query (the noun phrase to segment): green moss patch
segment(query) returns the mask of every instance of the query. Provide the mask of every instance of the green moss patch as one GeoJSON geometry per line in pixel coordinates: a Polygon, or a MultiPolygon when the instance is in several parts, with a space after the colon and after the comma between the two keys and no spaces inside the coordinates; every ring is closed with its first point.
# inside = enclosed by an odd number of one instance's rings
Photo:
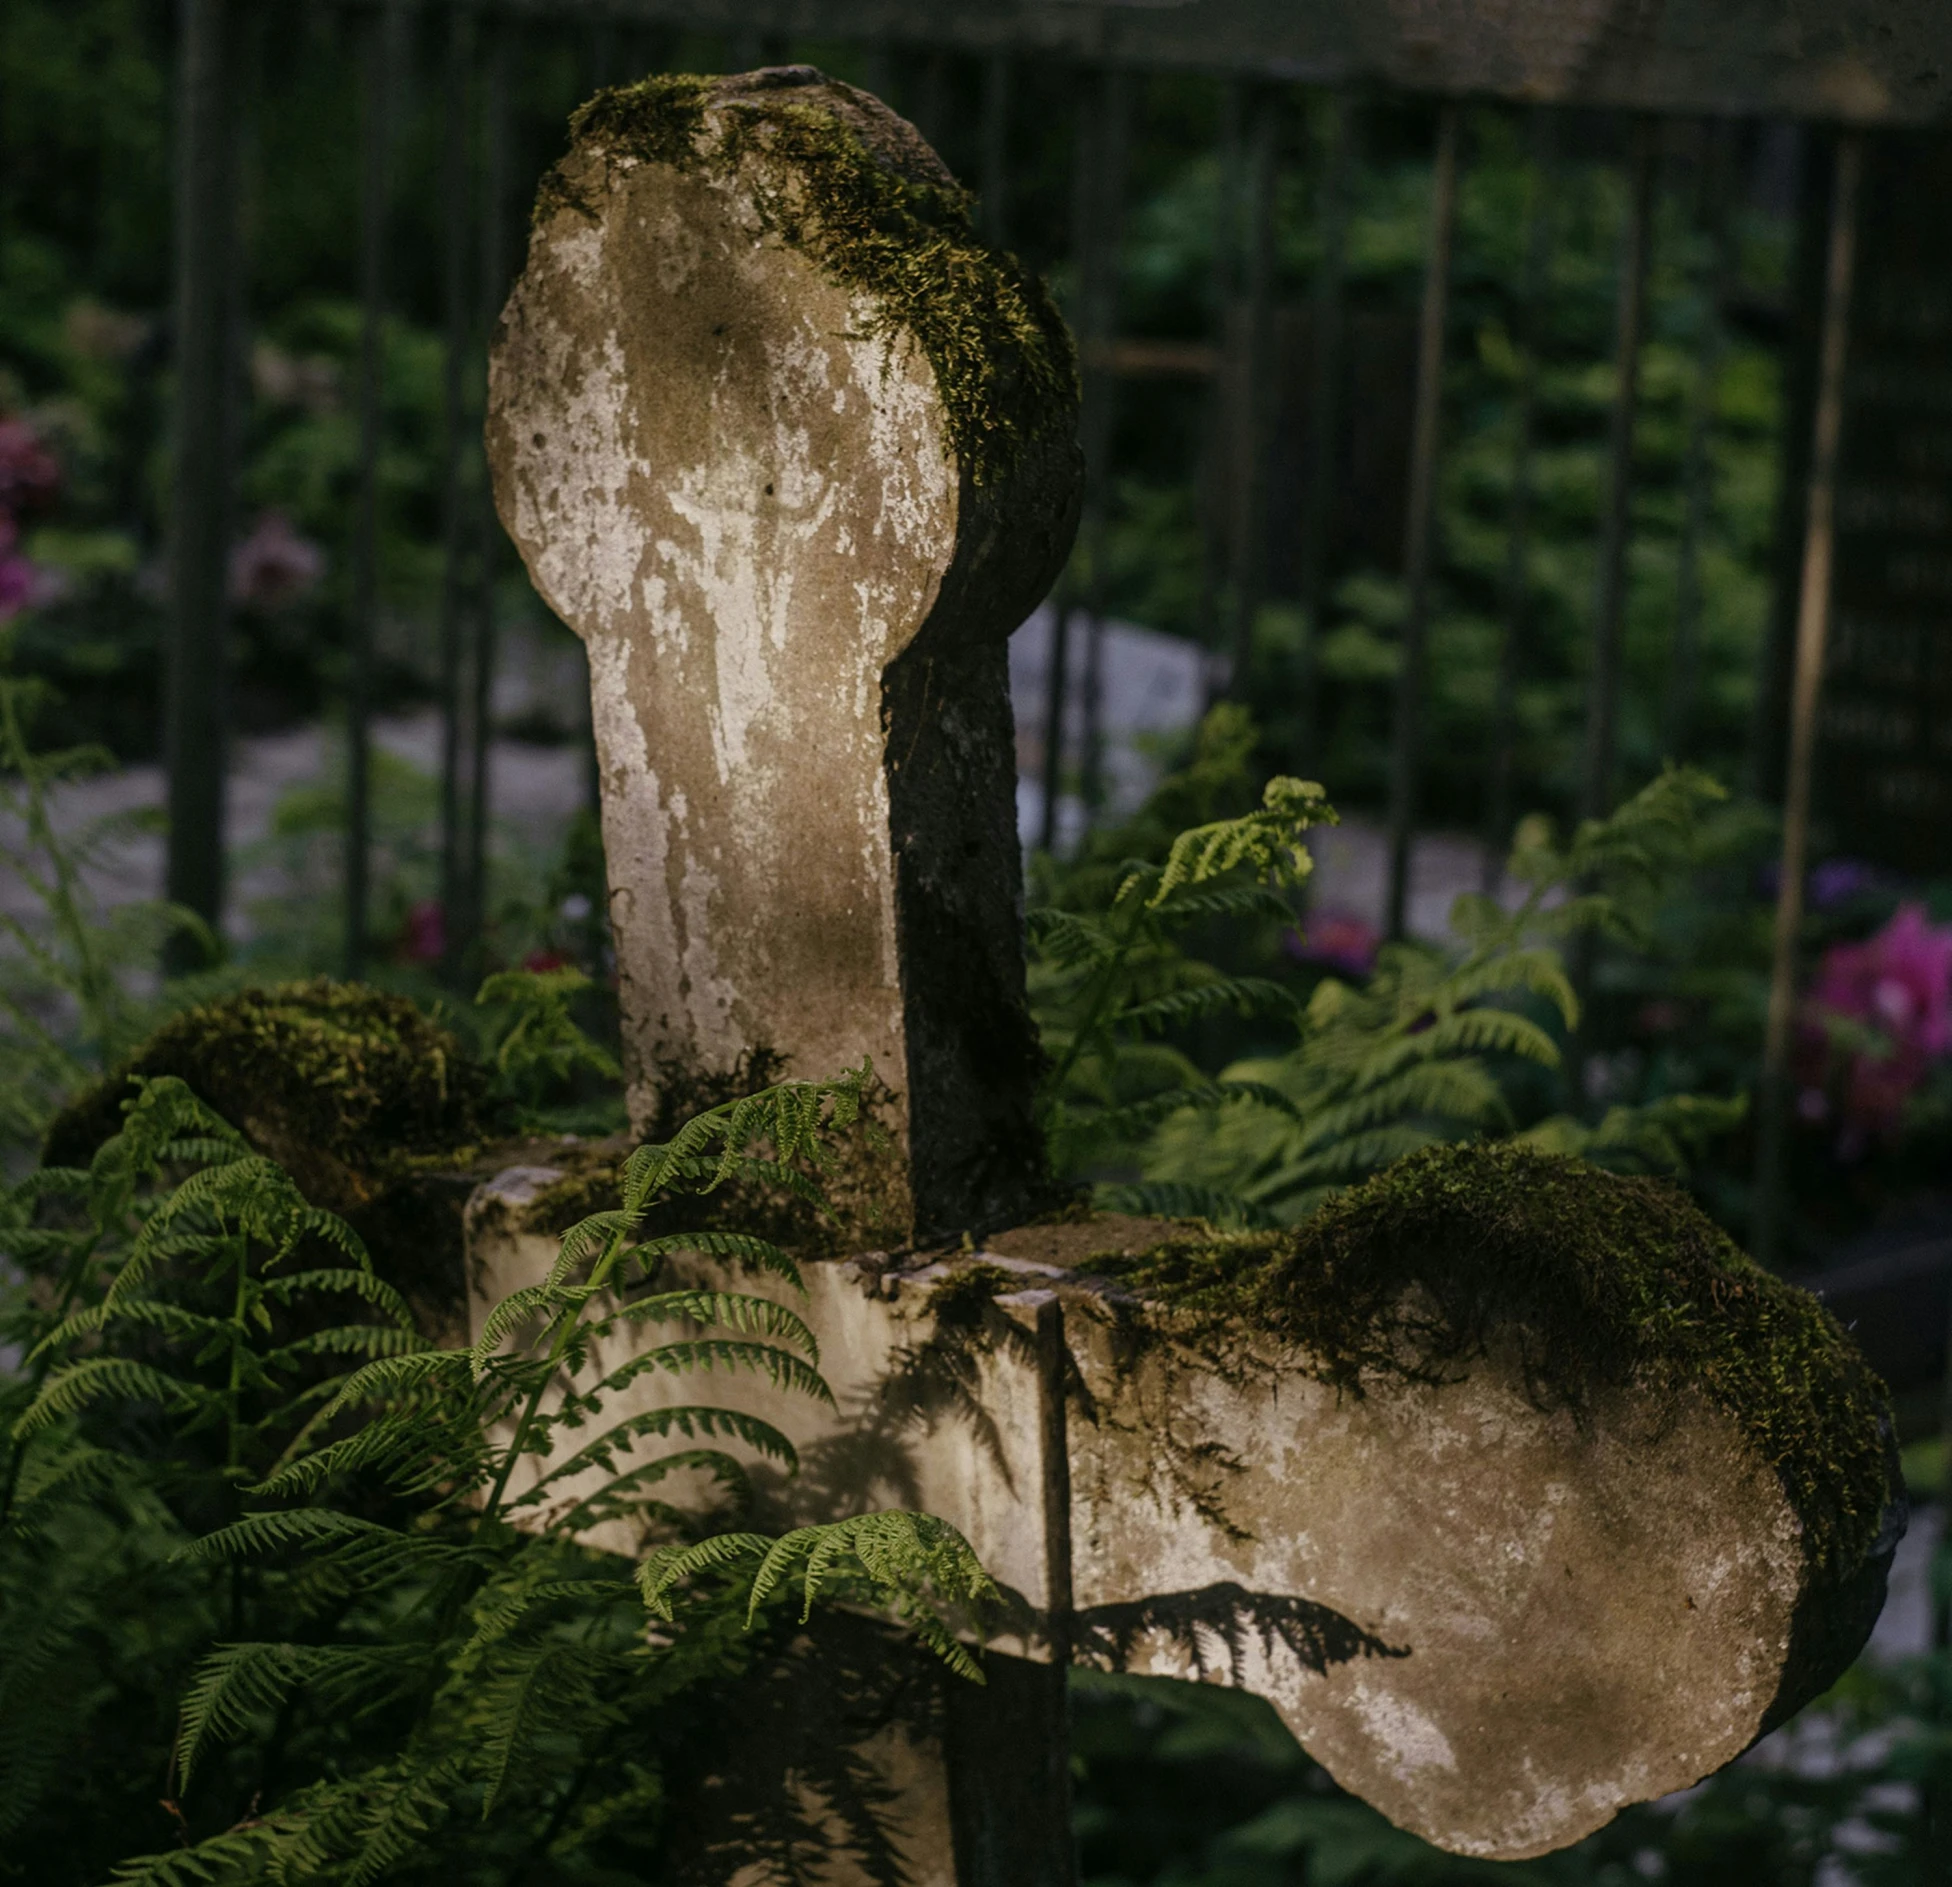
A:
{"type": "Polygon", "coordinates": [[[189,1011],[167,1022],[138,1053],[64,1111],[50,1130],[43,1154],[48,1164],[83,1165],[118,1128],[131,1076],[177,1075],[265,1153],[284,1165],[314,1202],[344,1212],[417,1163],[449,1157],[478,1143],[494,1126],[489,1076],[453,1036],[404,1000],[365,986],[320,979],[245,992],[189,1011]]]}
{"type": "Polygon", "coordinates": [[[1044,289],[1010,256],[988,249],[973,233],[970,199],[913,129],[873,97],[804,66],[725,80],[667,74],[599,93],[573,116],[571,157],[546,179],[536,205],[539,218],[563,208],[585,209],[573,181],[578,153],[596,153],[607,165],[656,162],[690,173],[744,176],[766,233],[807,256],[828,280],[873,304],[869,335],[912,338],[934,371],[958,465],[980,486],[1007,476],[1032,442],[1073,436],[1079,387],[1072,339],[1044,289]]]}
{"type": "Polygon", "coordinates": [[[1659,1180],[1623,1176],[1512,1144],[1430,1148],[1331,1200],[1295,1233],[1179,1239],[1111,1270],[1127,1288],[1176,1312],[1209,1343],[1242,1320],[1307,1352],[1323,1379],[1356,1394],[1381,1376],[1443,1381],[1513,1343],[1533,1405],[1583,1418],[1596,1390],[1636,1382],[1662,1390],[1695,1387],[1732,1418],[1777,1474],[1804,1527],[1819,1578],[1850,1573],[1868,1553],[1892,1490],[1887,1462],[1888,1400],[1884,1386],[1819,1301],[1754,1264],[1679,1189],[1659,1180]]]}

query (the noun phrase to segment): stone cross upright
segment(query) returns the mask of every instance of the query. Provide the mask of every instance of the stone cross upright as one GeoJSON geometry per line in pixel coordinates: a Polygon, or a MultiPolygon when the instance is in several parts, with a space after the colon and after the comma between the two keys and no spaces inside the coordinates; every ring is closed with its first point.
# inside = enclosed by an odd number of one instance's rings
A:
{"type": "MultiPolygon", "coordinates": [[[[886,1080],[904,1179],[900,1250],[807,1265],[804,1300],[836,1407],[819,1411],[740,1378],[714,1390],[802,1443],[796,1480],[754,1472],[767,1525],[903,1505],[952,1519],[1017,1604],[991,1644],[992,1698],[1051,1696],[1023,1675],[1070,1660],[1253,1688],[1339,1780],[1405,1827],[1460,1853],[1508,1859],[1547,1852],[1725,1763],[1853,1656],[1875,1615],[1894,1537],[1876,1391],[1820,1311],[1747,1270],[1685,1202],[1572,1166],[1460,1154],[1505,1188],[1495,1211],[1458,1221],[1445,1185],[1390,1195],[1374,1217],[1422,1229],[1401,1285],[1372,1310],[1360,1369],[1335,1347],[1333,1290],[1312,1323],[1186,1318],[1162,1293],[1106,1284],[1118,1257],[1217,1242],[1205,1228],[1111,1219],[1014,1226],[1037,1190],[1003,637],[1052,575],[1074,529],[1069,356],[1035,289],[975,247],[933,154],[876,100],[799,67],[716,81],[655,81],[597,99],[548,188],[491,363],[490,453],[501,512],[543,594],[588,644],[635,1116],[647,1124],[699,1077],[729,1078],[761,1047],[794,1075],[827,1076],[870,1055],[886,1080]],[[1470,1345],[1422,1349],[1457,1250],[1519,1238],[1525,1263],[1553,1264],[1567,1199],[1609,1211],[1620,1266],[1667,1266],[1657,1300],[1700,1343],[1630,1372],[1538,1353],[1534,1332],[1490,1318],[1470,1345]]],[[[945,1887],[1064,1882],[1060,1731],[952,1682],[939,1709],[861,1733],[909,1877],[945,1887]]],[[[483,1303],[547,1273],[556,1248],[536,1199],[557,1175],[523,1168],[488,1184],[470,1205],[470,1273],[483,1303]]],[[[810,1704],[777,1786],[832,1809],[812,1775],[826,1724],[810,1704]]],[[[616,1417],[696,1392],[650,1372],[616,1399],[616,1417]]],[[[1310,1288],[1331,1277],[1315,1246],[1272,1250],[1310,1288]]],[[[876,1879],[835,1848],[822,1879],[876,1879]]],[[[736,1282],[702,1257],[685,1274],[703,1285],[736,1282]]],[[[1380,1238],[1355,1199],[1343,1236],[1380,1238]]]]}
{"type": "Polygon", "coordinates": [[[761,1050],[799,1075],[871,1060],[890,1086],[912,1193],[904,1229],[945,1230],[1010,1217],[1038,1165],[1030,1107],[1037,1051],[1024,1003],[1006,640],[1054,578],[1074,535],[1079,476],[1071,344],[1041,293],[958,231],[960,192],[919,135],[875,100],[795,67],[720,82],[654,81],[597,100],[550,187],[536,244],[494,346],[489,437],[500,509],[543,597],[587,643],[633,1118],[648,1125],[666,1096],[730,1074],[761,1050]]]}

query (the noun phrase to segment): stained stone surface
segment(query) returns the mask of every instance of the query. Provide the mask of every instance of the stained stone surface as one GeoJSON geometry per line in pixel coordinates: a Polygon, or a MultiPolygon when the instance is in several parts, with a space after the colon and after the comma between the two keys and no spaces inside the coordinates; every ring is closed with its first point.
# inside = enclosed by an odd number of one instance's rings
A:
{"type": "MultiPolygon", "coordinates": [[[[714,1396],[794,1434],[804,1467],[795,1481],[754,1460],[763,1523],[775,1528],[890,1504],[941,1513],[968,1536],[1014,1606],[988,1642],[1013,1656],[1044,1658],[1053,1588],[1069,1574],[1076,1658],[1107,1667],[1235,1685],[1267,1696],[1312,1756],[1395,1822],[1452,1851],[1501,1860],[1541,1854],[1582,1838],[1626,1805],[1688,1786],[1740,1754],[1769,1723],[1792,1669],[1794,1641],[1815,1574],[1805,1531],[1778,1478],[1731,1418],[1700,1395],[1602,1389],[1581,1417],[1538,1409],[1511,1357],[1494,1353],[1452,1380],[1379,1382],[1355,1398],[1325,1383],[1319,1357],[1262,1348],[1252,1370],[1218,1373],[1151,1332],[1144,1309],[1089,1275],[1091,1259],[1157,1241],[1159,1222],[1105,1219],[1090,1227],[1024,1228],[975,1253],[809,1265],[806,1298],[790,1298],[815,1331],[834,1409],[728,1377],[714,1396]],[[1053,1293],[1062,1305],[1070,1366],[1066,1459],[1046,1449],[1034,1316],[1053,1293]],[[943,1322],[939,1286],[974,1265],[995,1267],[993,1300],[943,1322]],[[1067,1481],[1071,1559],[1059,1570],[1042,1496],[1053,1473],[1067,1481]]],[[[472,1247],[480,1307],[547,1268],[554,1240],[522,1229],[521,1203],[543,1177],[513,1173],[478,1198],[472,1247]]],[[[685,1399],[696,1389],[639,1377],[618,1415],[685,1399]]],[[[754,1286],[701,1259],[683,1277],[714,1288],[754,1286]]],[[[1833,1678],[1857,1647],[1841,1646],[1816,1681],[1833,1678]]],[[[627,1553],[637,1544],[619,1527],[604,1542],[627,1553]]]]}
{"type": "MultiPolygon", "coordinates": [[[[909,1155],[914,1222],[927,1229],[1010,1218],[1039,1164],[1030,1107],[1036,1051],[1024,1001],[1006,637],[1049,585],[1075,533],[1075,406],[1062,397],[1031,414],[1012,453],[964,464],[953,446],[955,407],[983,390],[949,387],[899,309],[840,279],[818,240],[827,170],[782,156],[776,134],[831,127],[914,199],[916,254],[941,234],[946,174],[916,134],[877,101],[801,67],[722,81],[700,97],[659,93],[591,117],[552,182],[491,356],[488,442],[498,506],[542,596],[587,643],[633,1118],[648,1124],[671,1085],[727,1074],[761,1048],[796,1076],[827,1077],[867,1056],[894,1093],[892,1128],[909,1155]],[[672,162],[630,154],[655,135],[672,162]]],[[[948,252],[942,282],[904,294],[1022,293],[1021,286],[953,276],[966,252],[948,252]]],[[[1022,378],[1024,362],[996,361],[992,372],[1022,378]]]]}
{"type": "MultiPolygon", "coordinates": [[[[875,101],[798,67],[723,81],[670,81],[597,100],[543,198],[530,257],[495,344],[489,438],[499,504],[542,592],[589,644],[634,1115],[643,1126],[766,1055],[812,1077],[874,1060],[896,1144],[889,1250],[805,1264],[804,1298],[832,1408],[729,1374],[709,1394],[790,1434],[802,1472],[751,1462],[760,1526],[776,1528],[890,1506],[936,1512],[961,1528],[1007,1594],[1004,1611],[967,1627],[1008,1662],[1028,1730],[972,1712],[865,1736],[916,1874],[977,1887],[1040,1887],[1068,1879],[1061,1765],[1021,1764],[1024,1841],[969,1793],[993,1757],[1062,1748],[1033,1661],[1072,1658],[1253,1688],[1347,1787],[1440,1847],[1494,1859],[1539,1855],[1720,1766],[1853,1655],[1879,1603],[1891,1528],[1878,1535],[1877,1392],[1832,1339],[1797,1350],[1778,1325],[1756,1325],[1772,1391],[1842,1412],[1847,1454],[1787,1468],[1703,1366],[1624,1374],[1573,1342],[1582,1394],[1541,1399],[1520,1318],[1352,1385],[1328,1335],[1225,1310],[1197,1344],[1162,1279],[1120,1263],[1207,1232],[1145,1220],[1031,1224],[1039,1185],[1003,643],[1069,545],[1076,493],[1070,395],[1025,407],[1026,331],[993,317],[1019,289],[972,248],[933,154],[875,101]],[[1847,1564],[1812,1520],[1810,1477],[1852,1498],[1847,1564]],[[869,202],[844,255],[821,235],[869,202]]],[[[473,1314],[550,1270],[558,1170],[524,1166],[482,1187],[467,1215],[473,1314]]],[[[700,1384],[647,1372],[611,1399],[606,1420],[698,1397],[700,1384]]],[[[1655,1279],[1606,1233],[1583,1248],[1588,1282],[1655,1279]]],[[[1727,1312],[1714,1260],[1679,1294],[1689,1329],[1727,1312]]],[[[789,1292],[701,1258],[677,1263],[673,1283],[789,1292]]],[[[776,1809],[806,1765],[784,1754],[785,1776],[715,1771],[776,1809]]],[[[1517,1198],[1490,1152],[1491,1198],[1467,1238],[1517,1198]]],[[[641,1542],[619,1522],[595,1537],[628,1554],[641,1542]]]]}

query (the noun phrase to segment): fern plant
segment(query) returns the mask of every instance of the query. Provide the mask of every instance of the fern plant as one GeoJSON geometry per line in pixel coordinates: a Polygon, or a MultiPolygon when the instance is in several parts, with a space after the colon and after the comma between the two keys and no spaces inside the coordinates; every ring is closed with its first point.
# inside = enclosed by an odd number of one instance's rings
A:
{"type": "Polygon", "coordinates": [[[584,1072],[608,1083],[622,1080],[617,1060],[582,1029],[572,1012],[572,1001],[594,988],[591,978],[579,968],[562,967],[543,971],[521,969],[494,973],[483,982],[474,1001],[496,1021],[493,1063],[505,1089],[532,1117],[539,1111],[547,1093],[584,1072]]]}
{"type": "Polygon", "coordinates": [[[1514,909],[1475,893],[1458,899],[1452,913],[1453,951],[1410,942],[1386,946],[1366,983],[1324,978],[1301,1010],[1294,1049],[1237,1063],[1212,1085],[1210,1099],[1235,1105],[1180,1108],[1160,1126],[1144,1155],[1145,1181],[1117,1190],[1118,1201],[1141,1209],[1195,1211],[1238,1223],[1287,1223],[1306,1215],[1328,1190],[1353,1182],[1421,1146],[1444,1139],[1504,1134],[1629,1170],[1683,1171],[1703,1144],[1741,1119],[1743,1101],[1675,1095],[1640,1107],[1613,1107],[1594,1125],[1571,1107],[1521,1125],[1509,1094],[1514,1066],[1557,1072],[1581,1014],[1566,947],[1595,933],[1644,944],[1653,905],[1689,858],[1702,811],[1725,796],[1716,782],[1691,769],[1669,769],[1606,820],[1584,822],[1562,848],[1537,833],[1513,855],[1509,874],[1525,891],[1514,909]]]}
{"type": "MultiPolygon", "coordinates": [[[[1337,818],[1318,784],[1279,776],[1266,784],[1259,807],[1230,817],[1208,818],[1176,834],[1151,858],[1139,849],[1120,856],[1107,845],[1075,871],[1059,896],[1046,875],[1046,900],[1029,911],[1031,998],[1051,1064],[1040,1101],[1054,1167],[1074,1173],[1184,1107],[1228,1091],[1203,1076],[1187,1054],[1162,1037],[1213,1014],[1258,1014],[1288,1005],[1287,991],[1267,978],[1229,973],[1186,949],[1185,936],[1197,924],[1290,924],[1294,912],[1284,892],[1304,881],[1313,866],[1302,835],[1337,818]]],[[[1236,772],[1251,734],[1237,708],[1208,717],[1191,774],[1170,784],[1170,795],[1183,798],[1236,772]]],[[[1113,835],[1143,846],[1149,834],[1141,830],[1113,835]]]]}
{"type": "MultiPolygon", "coordinates": [[[[82,1276],[103,1280],[88,1302],[70,1302],[33,1350],[41,1379],[13,1429],[23,1495],[0,1535],[0,1567],[18,1575],[53,1527],[83,1528],[132,1488],[181,1545],[169,1567],[179,1611],[208,1632],[167,1749],[167,1824],[129,1824],[117,1879],[153,1883],[481,1876],[603,1880],[650,1877],[677,1698],[706,1695],[751,1656],[748,1628],[782,1614],[790,1579],[803,1608],[838,1595],[897,1613],[959,1669],[972,1669],[943,1609],[979,1605],[992,1588],[955,1530],[919,1514],[865,1514],[774,1540],[736,1529],[750,1456],[795,1465],[788,1435],[708,1399],[620,1417],[605,1410],[639,1374],[750,1370],[814,1398],[826,1395],[809,1331],[790,1305],[760,1293],[690,1288],[664,1274],[679,1252],[699,1252],[797,1283],[787,1252],[729,1227],[644,1236],[646,1216],[680,1198],[750,1181],[818,1202],[828,1133],[858,1117],[866,1068],[835,1082],[784,1084],[706,1112],[625,1162],[621,1200],[570,1229],[549,1276],[497,1304],[471,1347],[437,1349],[421,1338],[344,1223],[315,1209],[177,1081],[146,1083],[90,1170],[36,1180],[33,1214],[61,1196],[88,1222],[82,1276]],[[662,1503],[662,1486],[688,1470],[715,1480],[725,1505],[705,1516],[662,1503]],[[636,1561],[584,1543],[601,1523],[642,1540],[636,1561]]],[[[31,1841],[54,1776],[6,1762],[0,1741],[0,1812],[31,1841]]],[[[31,1215],[16,1197],[10,1239],[31,1215]]]]}
{"type": "Polygon", "coordinates": [[[172,936],[188,936],[213,955],[215,943],[200,919],[182,907],[149,899],[102,907],[90,892],[90,876],[113,872],[116,851],[158,830],[159,812],[152,808],[128,809],[75,822],[60,815],[63,795],[113,765],[107,750],[88,746],[42,751],[33,742],[33,724],[51,695],[44,683],[8,673],[4,640],[0,642],[0,872],[26,897],[14,908],[0,908],[0,1139],[31,1145],[66,1098],[141,1036],[151,1009],[133,993],[133,974],[152,971],[163,946],[172,936]]]}

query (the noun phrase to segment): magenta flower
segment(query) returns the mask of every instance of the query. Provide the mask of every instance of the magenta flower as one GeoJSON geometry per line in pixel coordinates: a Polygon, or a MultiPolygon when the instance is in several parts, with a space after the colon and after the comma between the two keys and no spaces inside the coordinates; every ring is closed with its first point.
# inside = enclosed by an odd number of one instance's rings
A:
{"type": "Polygon", "coordinates": [[[250,533],[232,549],[229,573],[229,590],[233,603],[272,611],[298,600],[318,582],[325,569],[325,555],[319,546],[298,533],[284,513],[269,509],[259,515],[250,533]]]}
{"type": "Polygon", "coordinates": [[[409,962],[420,964],[438,964],[446,954],[445,918],[443,907],[437,899],[429,899],[416,904],[408,912],[400,944],[401,954],[409,962]]]}
{"type": "Polygon", "coordinates": [[[1932,1063],[1952,1052],[1952,925],[1933,926],[1920,903],[1905,903],[1880,932],[1860,943],[1836,945],[1825,953],[1807,1005],[1819,1027],[1826,1018],[1845,1020],[1875,1030],[1890,1045],[1884,1051],[1853,1051],[1845,1068],[1842,1107],[1846,1143],[1860,1143],[1871,1134],[1891,1135],[1900,1125],[1908,1098],[1925,1079],[1932,1063]]]}
{"type": "Polygon", "coordinates": [[[26,420],[16,416],[0,418],[0,508],[13,518],[44,512],[52,506],[61,485],[61,466],[36,429],[26,420]]]}
{"type": "Polygon", "coordinates": [[[1366,976],[1374,968],[1381,939],[1379,933],[1361,918],[1347,913],[1327,912],[1310,917],[1304,930],[1288,932],[1283,942],[1286,953],[1298,961],[1316,963],[1349,976],[1366,976]]]}
{"type": "Polygon", "coordinates": [[[11,516],[0,510],[0,624],[8,621],[22,612],[52,599],[59,591],[60,586],[55,576],[16,551],[17,528],[11,516]]]}

